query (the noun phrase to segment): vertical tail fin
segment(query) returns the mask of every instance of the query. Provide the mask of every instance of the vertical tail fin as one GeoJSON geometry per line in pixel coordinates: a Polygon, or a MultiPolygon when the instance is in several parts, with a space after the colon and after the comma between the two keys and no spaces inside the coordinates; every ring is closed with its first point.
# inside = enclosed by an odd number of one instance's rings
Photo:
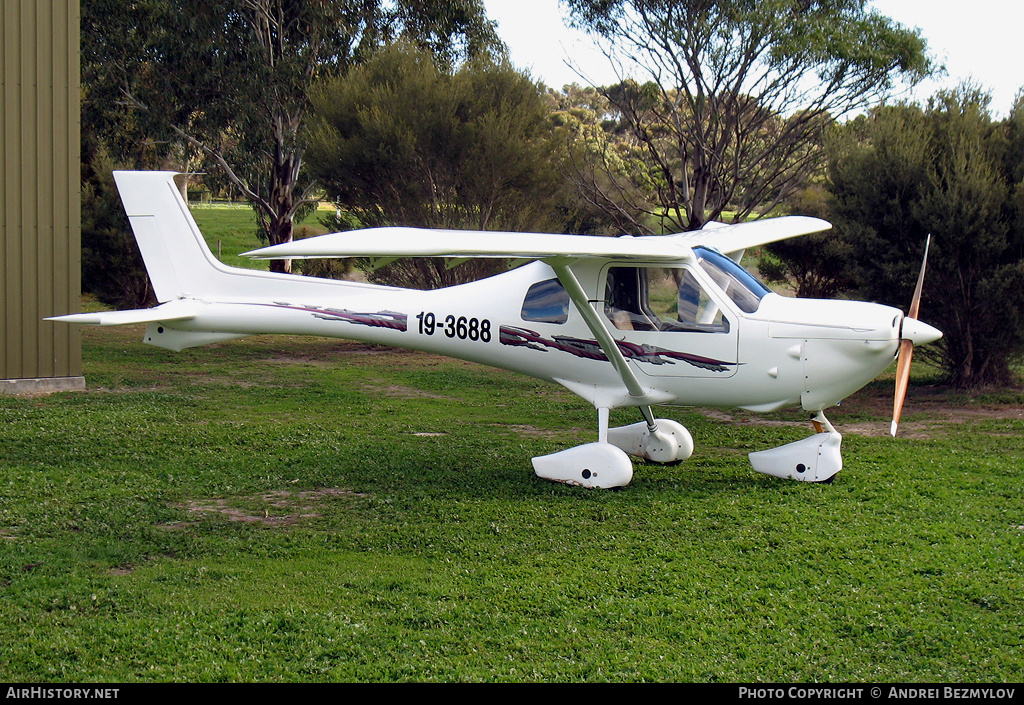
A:
{"type": "Polygon", "coordinates": [[[116,171],[113,176],[152,282],[157,299],[161,302],[197,295],[211,288],[211,275],[228,271],[211,253],[174,181],[175,172],[138,172],[116,171]]]}
{"type": "Polygon", "coordinates": [[[218,300],[284,300],[323,296],[335,297],[352,288],[366,289],[372,285],[347,282],[228,266],[220,262],[211,252],[175,182],[176,172],[144,172],[116,171],[114,178],[159,302],[181,299],[218,300]]]}
{"type": "Polygon", "coordinates": [[[114,178],[160,305],[151,309],[75,314],[48,319],[83,325],[111,326],[149,323],[144,339],[147,343],[174,350],[233,339],[257,332],[292,332],[309,330],[301,325],[264,324],[253,309],[260,311],[305,310],[278,303],[316,301],[315,307],[306,311],[307,317],[321,306],[340,304],[353,291],[380,290],[378,286],[226,266],[213,256],[175,182],[175,172],[139,172],[117,171],[114,178]],[[228,316],[216,304],[258,304],[245,308],[233,308],[228,316]],[[274,308],[264,309],[259,304],[270,304],[274,308]]]}

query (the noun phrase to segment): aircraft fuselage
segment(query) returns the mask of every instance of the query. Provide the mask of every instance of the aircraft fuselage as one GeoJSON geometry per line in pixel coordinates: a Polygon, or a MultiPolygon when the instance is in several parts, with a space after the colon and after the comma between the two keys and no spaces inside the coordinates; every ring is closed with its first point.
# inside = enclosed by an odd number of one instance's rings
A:
{"type": "MultiPolygon", "coordinates": [[[[581,316],[572,306],[564,305],[564,321],[524,320],[524,303],[532,286],[555,279],[550,267],[538,262],[477,282],[431,291],[418,291],[354,283],[317,281],[312,293],[289,299],[262,300],[254,295],[200,302],[198,314],[189,320],[151,323],[144,339],[148,343],[176,350],[249,334],[267,333],[332,337],[426,351],[485,364],[560,383],[597,406],[616,407],[654,403],[666,405],[740,407],[762,412],[798,404],[808,411],[829,407],[873,379],[892,362],[899,345],[900,310],[864,302],[800,300],[768,293],[752,313],[741,312],[708,277],[701,282],[721,311],[728,330],[702,331],[617,329],[607,316],[609,330],[648,394],[640,400],[629,394],[581,316]]],[[[608,265],[583,265],[577,273],[597,309],[603,308],[608,265]]],[[[296,284],[309,280],[293,276],[296,284]]]]}

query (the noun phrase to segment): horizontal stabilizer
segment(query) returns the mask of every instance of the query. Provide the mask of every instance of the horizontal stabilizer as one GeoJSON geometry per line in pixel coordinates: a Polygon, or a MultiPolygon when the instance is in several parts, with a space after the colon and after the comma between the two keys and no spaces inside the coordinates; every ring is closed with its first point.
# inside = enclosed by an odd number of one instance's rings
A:
{"type": "Polygon", "coordinates": [[[191,301],[175,301],[148,309],[142,309],[75,314],[53,317],[45,319],[70,323],[99,326],[115,326],[145,323],[187,320],[195,317],[198,312],[198,303],[191,301]]]}

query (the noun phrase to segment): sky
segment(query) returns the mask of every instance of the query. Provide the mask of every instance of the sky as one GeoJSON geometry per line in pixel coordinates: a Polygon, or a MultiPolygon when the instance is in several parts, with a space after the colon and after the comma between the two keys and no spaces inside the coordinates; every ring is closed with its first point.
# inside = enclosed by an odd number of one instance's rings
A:
{"type": "MultiPolygon", "coordinates": [[[[1016,0],[871,0],[877,10],[908,27],[920,29],[936,62],[945,65],[948,74],[936,80],[930,80],[917,88],[912,98],[922,102],[941,88],[953,88],[969,78],[992,95],[991,111],[999,118],[1007,115],[1019,90],[1024,86],[1024,37],[1020,34],[1024,23],[1024,4],[1016,0]]],[[[571,83],[602,85],[614,82],[616,78],[608,60],[585,34],[568,29],[564,24],[558,0],[484,0],[489,18],[498,22],[498,34],[509,47],[513,63],[519,68],[528,70],[534,79],[555,87],[571,83]],[[586,79],[567,65],[567,61],[576,66],[586,79]]]]}

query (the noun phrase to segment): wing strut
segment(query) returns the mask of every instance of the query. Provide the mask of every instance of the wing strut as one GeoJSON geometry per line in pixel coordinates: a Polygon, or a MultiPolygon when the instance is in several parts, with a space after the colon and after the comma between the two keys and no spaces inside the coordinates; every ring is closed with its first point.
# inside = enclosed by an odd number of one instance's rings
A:
{"type": "MultiPolygon", "coordinates": [[[[551,258],[544,261],[552,268],[593,335],[625,386],[630,396],[639,399],[648,397],[647,391],[643,388],[601,317],[592,307],[586,294],[571,268],[572,260],[565,258],[551,258]]],[[[641,408],[649,427],[653,422],[653,415],[648,405],[641,408]]]]}

